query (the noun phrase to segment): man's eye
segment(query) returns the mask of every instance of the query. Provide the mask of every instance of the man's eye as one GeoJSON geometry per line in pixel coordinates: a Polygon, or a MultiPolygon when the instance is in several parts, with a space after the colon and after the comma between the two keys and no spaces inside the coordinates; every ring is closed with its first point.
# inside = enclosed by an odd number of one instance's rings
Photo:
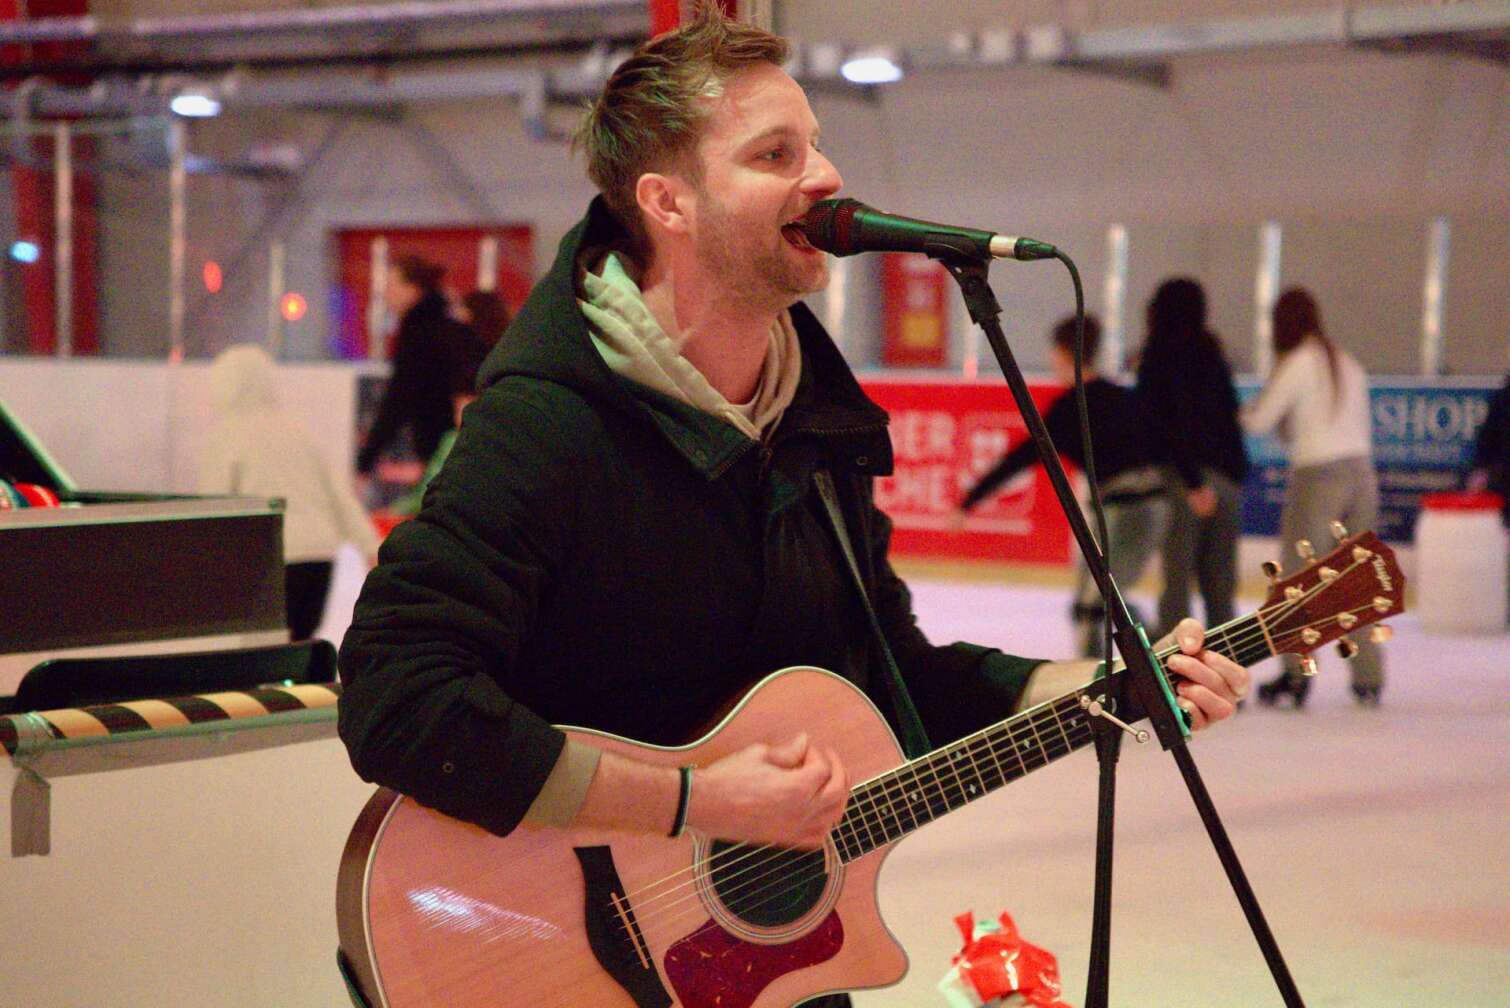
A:
{"type": "Polygon", "coordinates": [[[763,152],[760,156],[761,160],[774,161],[779,161],[784,159],[787,155],[787,147],[779,147],[763,152]]]}

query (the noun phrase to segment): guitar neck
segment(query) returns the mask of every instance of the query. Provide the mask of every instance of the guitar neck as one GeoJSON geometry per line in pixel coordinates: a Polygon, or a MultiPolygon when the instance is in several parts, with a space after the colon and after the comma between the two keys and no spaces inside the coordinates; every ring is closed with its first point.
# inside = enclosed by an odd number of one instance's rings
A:
{"type": "MultiPolygon", "coordinates": [[[[841,859],[846,863],[905,836],[920,827],[1092,742],[1094,733],[1080,698],[1100,696],[1107,687],[1100,679],[927,754],[852,789],[846,812],[832,835],[841,859]]],[[[1267,632],[1256,613],[1232,621],[1207,633],[1206,647],[1246,666],[1274,653],[1267,632]]],[[[1172,646],[1156,653],[1161,673],[1164,660],[1178,651],[1172,646]]],[[[1120,662],[1109,677],[1122,675],[1120,662]]]]}

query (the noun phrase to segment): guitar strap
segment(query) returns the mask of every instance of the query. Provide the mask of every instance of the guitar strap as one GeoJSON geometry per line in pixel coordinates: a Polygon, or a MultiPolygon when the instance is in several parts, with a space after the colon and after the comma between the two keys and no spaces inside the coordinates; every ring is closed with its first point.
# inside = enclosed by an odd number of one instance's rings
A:
{"type": "Polygon", "coordinates": [[[832,476],[826,469],[819,469],[814,474],[814,479],[844,555],[868,619],[873,636],[885,663],[888,675],[886,682],[887,691],[900,726],[903,750],[908,758],[915,759],[930,751],[931,747],[920,718],[906,687],[868,596],[839,504],[832,476]]]}

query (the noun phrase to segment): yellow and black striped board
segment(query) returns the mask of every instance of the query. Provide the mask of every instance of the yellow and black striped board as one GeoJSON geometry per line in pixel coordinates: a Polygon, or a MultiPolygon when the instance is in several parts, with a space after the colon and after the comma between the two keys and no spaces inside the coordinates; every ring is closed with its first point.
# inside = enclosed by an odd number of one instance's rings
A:
{"type": "Polygon", "coordinates": [[[15,755],[20,737],[19,720],[25,719],[33,726],[40,720],[52,737],[57,740],[117,735],[170,729],[191,724],[266,716],[283,712],[332,706],[338,702],[341,690],[339,683],[296,685],[132,701],[12,715],[0,717],[0,743],[8,754],[15,755]]]}

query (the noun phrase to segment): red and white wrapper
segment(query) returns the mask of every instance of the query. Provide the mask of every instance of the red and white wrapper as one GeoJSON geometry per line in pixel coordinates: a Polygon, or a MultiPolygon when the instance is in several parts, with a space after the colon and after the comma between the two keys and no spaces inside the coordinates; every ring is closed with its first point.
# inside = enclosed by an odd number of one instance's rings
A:
{"type": "Polygon", "coordinates": [[[954,918],[965,943],[960,953],[953,958],[953,967],[937,985],[948,1008],[1071,1008],[1058,998],[1062,990],[1055,957],[1049,952],[1022,939],[1009,914],[1004,912],[994,921],[976,920],[970,910],[954,918]]]}

